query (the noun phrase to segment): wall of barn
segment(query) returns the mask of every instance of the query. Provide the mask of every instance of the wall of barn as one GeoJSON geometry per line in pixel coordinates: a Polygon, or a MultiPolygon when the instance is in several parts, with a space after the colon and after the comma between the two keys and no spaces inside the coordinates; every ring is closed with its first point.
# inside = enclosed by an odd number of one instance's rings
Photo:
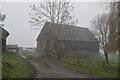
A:
{"type": "Polygon", "coordinates": [[[0,54],[2,54],[2,38],[0,36],[0,54]]]}
{"type": "Polygon", "coordinates": [[[78,56],[85,59],[91,59],[96,60],[100,59],[99,48],[99,43],[97,42],[92,42],[78,41],[59,41],[57,42],[58,48],[58,52],[59,50],[61,54],[71,56],[78,56]]]}
{"type": "Polygon", "coordinates": [[[6,39],[2,39],[2,51],[3,53],[6,52],[6,39]]]}
{"type": "Polygon", "coordinates": [[[61,44],[65,44],[63,45],[67,47],[65,48],[70,51],[84,51],[88,52],[95,53],[99,52],[99,43],[97,42],[93,42],[79,41],[58,41],[57,44],[59,47],[61,44]]]}

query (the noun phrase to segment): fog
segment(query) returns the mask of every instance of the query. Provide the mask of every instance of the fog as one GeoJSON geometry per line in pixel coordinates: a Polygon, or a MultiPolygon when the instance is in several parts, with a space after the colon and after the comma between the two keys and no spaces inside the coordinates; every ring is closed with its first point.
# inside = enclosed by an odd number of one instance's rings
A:
{"type": "MultiPolygon", "coordinates": [[[[12,44],[10,45],[16,44],[20,47],[36,47],[36,39],[38,35],[40,32],[40,30],[33,30],[33,28],[36,28],[31,26],[30,25],[28,21],[29,21],[30,6],[29,8],[30,4],[34,4],[33,3],[23,2],[2,2],[2,14],[5,14],[6,16],[6,18],[4,22],[4,27],[10,34],[8,38],[7,39],[7,44],[12,44]]],[[[91,27],[90,22],[93,18],[99,14],[103,13],[104,9],[101,8],[103,8],[99,3],[95,2],[74,2],[73,4],[74,10],[73,14],[78,21],[77,26],[90,28],[91,27]]],[[[42,25],[41,28],[42,30],[42,25]]]]}

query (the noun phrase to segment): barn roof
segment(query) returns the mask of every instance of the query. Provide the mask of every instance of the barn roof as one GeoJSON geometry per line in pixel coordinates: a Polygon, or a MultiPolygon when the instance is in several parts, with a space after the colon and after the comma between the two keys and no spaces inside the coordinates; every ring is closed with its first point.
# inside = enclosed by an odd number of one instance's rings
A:
{"type": "MultiPolygon", "coordinates": [[[[58,40],[62,40],[75,41],[98,41],[88,28],[79,27],[75,26],[62,24],[58,24],[59,28],[60,26],[59,30],[60,28],[59,32],[60,30],[58,40]]],[[[57,29],[56,28],[57,24],[48,22],[46,22],[39,35],[37,39],[37,40],[44,39],[54,39],[56,35],[55,36],[57,29]]]]}
{"type": "Polygon", "coordinates": [[[1,34],[0,37],[1,35],[4,40],[9,34],[7,31],[8,30],[6,30],[0,26],[0,31],[2,32],[2,36],[1,34]]]}
{"type": "Polygon", "coordinates": [[[18,46],[16,45],[7,45],[7,48],[18,48],[18,46]]]}

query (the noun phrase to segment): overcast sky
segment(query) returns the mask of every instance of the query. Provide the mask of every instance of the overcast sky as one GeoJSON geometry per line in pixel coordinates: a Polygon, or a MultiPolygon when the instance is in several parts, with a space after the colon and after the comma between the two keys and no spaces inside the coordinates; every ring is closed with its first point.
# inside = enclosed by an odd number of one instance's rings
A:
{"type": "MultiPolygon", "coordinates": [[[[3,3],[2,4],[2,13],[6,15],[6,20],[5,18],[4,24],[5,26],[4,27],[10,34],[8,38],[7,39],[7,44],[12,44],[10,45],[16,44],[20,47],[36,47],[36,39],[38,35],[40,32],[40,30],[34,30],[30,29],[34,27],[31,27],[28,21],[29,21],[29,16],[28,14],[30,13],[30,9],[29,5],[32,3],[22,2],[12,2],[14,3],[10,2],[5,2],[3,3]]],[[[74,12],[73,13],[76,19],[80,20],[79,21],[77,25],[77,26],[84,27],[88,27],[89,29],[90,25],[90,21],[98,14],[101,14],[103,11],[103,7],[101,8],[100,4],[99,4],[96,2],[76,2],[73,4],[74,10],[74,12]]]]}

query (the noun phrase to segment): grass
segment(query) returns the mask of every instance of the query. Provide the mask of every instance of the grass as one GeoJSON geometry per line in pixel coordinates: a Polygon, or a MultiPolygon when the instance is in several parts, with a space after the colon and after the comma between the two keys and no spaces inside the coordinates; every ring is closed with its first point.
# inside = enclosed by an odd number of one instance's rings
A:
{"type": "MultiPolygon", "coordinates": [[[[109,54],[108,56],[110,64],[111,63],[118,63],[119,59],[118,61],[119,58],[117,57],[120,55],[116,54],[109,54]]],[[[104,54],[101,54],[101,56],[103,59],[104,61],[105,59],[105,58],[104,54]]]]}
{"type": "MultiPolygon", "coordinates": [[[[118,68],[118,64],[112,64],[110,63],[114,63],[111,61],[115,61],[113,62],[116,63],[118,62],[117,58],[118,59],[117,55],[114,55],[114,58],[112,57],[113,55],[109,55],[110,64],[106,64],[105,63],[105,67],[103,67],[103,62],[99,62],[95,60],[90,61],[92,60],[81,59],[79,60],[80,62],[80,64],[77,64],[77,59],[66,57],[62,58],[62,60],[60,63],[59,60],[57,58],[48,56],[47,57],[43,57],[49,60],[51,62],[55,64],[57,64],[61,66],[66,68],[71,69],[84,73],[86,73],[101,76],[99,77],[112,78],[118,78],[118,71],[113,69],[114,68],[118,68]],[[110,69],[107,67],[111,67],[111,69],[110,69]]],[[[30,57],[30,56],[28,57],[34,61],[39,62],[41,58],[44,58],[42,57],[38,59],[39,58],[30,57]]],[[[100,56],[104,57],[104,55],[102,55],[100,56]]]]}
{"type": "MultiPolygon", "coordinates": [[[[96,65],[103,66],[104,63],[104,66],[112,68],[116,68],[117,70],[118,66],[118,63],[114,63],[116,64],[109,62],[109,64],[105,64],[105,61],[103,64],[103,61],[99,60],[98,61],[94,60],[87,60],[83,58],[81,59],[80,57],[79,62],[83,64],[85,63],[87,64],[91,64],[95,66],[96,65]]],[[[77,60],[74,58],[65,57],[64,59],[63,57],[64,60],[72,63],[77,63],[77,60]]]]}
{"type": "Polygon", "coordinates": [[[0,53],[0,80],[2,77],[2,55],[0,53]]]}
{"type": "Polygon", "coordinates": [[[17,55],[9,54],[3,54],[2,57],[2,63],[3,61],[2,68],[2,77],[5,78],[29,78],[31,75],[32,77],[33,71],[32,67],[28,64],[29,63],[24,60],[24,59],[17,55]]]}
{"type": "Polygon", "coordinates": [[[68,62],[61,61],[61,62],[57,60],[59,59],[51,57],[46,57],[48,60],[54,63],[67,68],[82,72],[93,74],[95,75],[95,74],[103,77],[112,78],[118,78],[118,71],[110,69],[104,68],[101,66],[100,66],[97,64],[93,65],[95,64],[89,64],[83,63],[86,61],[84,60],[80,60],[84,62],[81,64],[74,65],[78,62],[77,61],[72,59],[72,60],[65,58],[64,60],[68,62]]]}
{"type": "MultiPolygon", "coordinates": [[[[120,64],[119,60],[120,61],[120,58],[118,57],[119,55],[118,54],[110,54],[108,55],[109,62],[110,64],[107,64],[107,66],[115,67],[118,68],[119,66],[118,64],[120,64]],[[111,64],[112,63],[112,64],[111,64]]],[[[101,54],[102,59],[105,61],[105,57],[104,54],[101,54]]]]}

